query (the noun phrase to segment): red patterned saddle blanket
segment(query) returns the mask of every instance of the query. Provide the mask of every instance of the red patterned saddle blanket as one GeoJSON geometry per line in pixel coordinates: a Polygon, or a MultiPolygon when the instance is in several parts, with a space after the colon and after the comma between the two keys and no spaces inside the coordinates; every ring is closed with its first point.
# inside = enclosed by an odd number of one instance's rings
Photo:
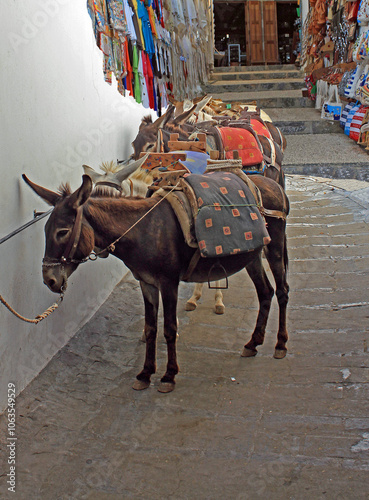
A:
{"type": "Polygon", "coordinates": [[[269,130],[262,119],[258,118],[253,118],[253,116],[250,120],[250,123],[255,132],[259,135],[265,136],[266,137],[270,139],[272,139],[272,137],[269,131],[269,130]]]}
{"type": "Polygon", "coordinates": [[[263,154],[258,144],[258,142],[255,136],[251,131],[242,128],[228,127],[221,127],[217,129],[221,138],[224,151],[225,159],[233,159],[233,151],[238,151],[239,157],[241,159],[243,167],[249,167],[258,165],[263,162],[263,154]]]}

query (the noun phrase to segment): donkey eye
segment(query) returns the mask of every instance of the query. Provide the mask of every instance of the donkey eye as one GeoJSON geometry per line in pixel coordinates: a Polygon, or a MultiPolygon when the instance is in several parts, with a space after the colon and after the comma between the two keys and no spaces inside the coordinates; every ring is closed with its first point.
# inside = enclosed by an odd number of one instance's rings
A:
{"type": "Polygon", "coordinates": [[[56,232],[58,233],[56,235],[57,239],[60,239],[64,237],[69,233],[69,229],[62,229],[56,232]]]}

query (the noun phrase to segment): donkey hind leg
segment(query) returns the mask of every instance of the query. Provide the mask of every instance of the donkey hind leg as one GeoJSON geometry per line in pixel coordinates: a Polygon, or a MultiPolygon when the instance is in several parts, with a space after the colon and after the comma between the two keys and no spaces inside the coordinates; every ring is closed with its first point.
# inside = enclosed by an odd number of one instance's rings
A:
{"type": "MultiPolygon", "coordinates": [[[[196,283],[193,293],[191,297],[187,302],[185,308],[186,311],[192,311],[196,309],[198,300],[201,298],[202,294],[203,287],[203,283],[196,283]]],[[[224,314],[225,308],[223,301],[223,295],[221,290],[217,289],[215,296],[215,305],[214,309],[216,314],[224,314]]],[[[216,286],[219,286],[220,282],[216,281],[216,286]]]]}
{"type": "Polygon", "coordinates": [[[256,325],[250,341],[245,345],[241,357],[251,357],[257,354],[256,346],[263,344],[265,335],[265,331],[271,305],[272,298],[274,294],[273,288],[268,279],[262,264],[261,255],[245,268],[247,271],[255,286],[257,292],[259,303],[259,310],[256,325]]]}
{"type": "Polygon", "coordinates": [[[161,292],[163,304],[164,326],[164,334],[167,345],[167,367],[166,372],[162,378],[158,390],[159,392],[166,393],[173,391],[175,386],[175,375],[178,373],[179,369],[177,362],[176,348],[177,332],[177,318],[176,313],[178,297],[178,284],[171,283],[167,283],[161,287],[161,292]]]}
{"type": "MultiPolygon", "coordinates": [[[[288,263],[287,244],[285,235],[281,238],[272,239],[271,243],[265,248],[265,255],[267,259],[275,281],[276,287],[276,294],[279,306],[279,326],[277,336],[277,343],[275,347],[274,358],[281,359],[285,357],[287,352],[286,344],[288,339],[287,325],[286,322],[289,287],[287,281],[287,267],[288,263]]],[[[281,220],[281,224],[284,224],[281,220]]]]}
{"type": "Polygon", "coordinates": [[[156,287],[140,281],[141,290],[144,298],[145,314],[145,325],[144,330],[146,341],[146,355],[143,370],[137,375],[136,380],[133,386],[133,389],[138,390],[142,390],[147,388],[150,386],[151,376],[156,370],[156,348],[157,326],[157,322],[159,302],[159,291],[156,287]]]}

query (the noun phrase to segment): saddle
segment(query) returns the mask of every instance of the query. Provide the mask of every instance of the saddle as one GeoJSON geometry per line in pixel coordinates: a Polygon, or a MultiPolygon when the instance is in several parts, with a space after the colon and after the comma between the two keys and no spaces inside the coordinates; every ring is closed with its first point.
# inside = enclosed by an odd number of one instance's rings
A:
{"type": "Polygon", "coordinates": [[[220,152],[220,158],[229,160],[233,159],[233,152],[237,151],[242,163],[240,167],[248,169],[252,168],[259,171],[263,170],[264,162],[264,158],[261,145],[255,132],[248,121],[240,122],[235,120],[229,122],[228,126],[214,127],[209,128],[206,140],[209,147],[220,152]]]}
{"type": "Polygon", "coordinates": [[[266,229],[263,213],[262,201],[259,190],[251,180],[241,171],[241,160],[213,161],[208,159],[208,171],[204,174],[189,174],[185,171],[179,171],[162,174],[156,185],[151,187],[155,192],[155,196],[166,197],[173,209],[181,226],[186,243],[191,247],[199,249],[202,257],[221,257],[237,253],[250,251],[269,243],[270,239],[266,229]]]}

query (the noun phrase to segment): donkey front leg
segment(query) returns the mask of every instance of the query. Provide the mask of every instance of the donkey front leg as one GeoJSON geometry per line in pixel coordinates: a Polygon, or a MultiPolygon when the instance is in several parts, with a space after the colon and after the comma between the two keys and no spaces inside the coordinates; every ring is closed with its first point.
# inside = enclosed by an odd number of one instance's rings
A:
{"type": "Polygon", "coordinates": [[[255,328],[250,341],[245,345],[241,357],[251,357],[257,354],[256,346],[263,344],[265,335],[265,331],[271,305],[272,298],[274,294],[273,288],[269,281],[262,264],[261,254],[254,262],[246,267],[246,269],[255,286],[257,292],[259,303],[259,311],[255,328]]]}
{"type": "Polygon", "coordinates": [[[286,238],[284,235],[284,238],[274,239],[267,248],[266,255],[268,261],[276,283],[276,294],[279,306],[279,325],[277,337],[277,343],[275,347],[274,358],[278,359],[282,359],[286,356],[287,350],[286,344],[288,340],[287,323],[287,319],[286,321],[289,290],[289,286],[287,282],[287,267],[288,259],[286,238]]]}
{"type": "Polygon", "coordinates": [[[177,362],[176,348],[177,332],[177,318],[176,314],[178,295],[178,283],[166,282],[161,288],[161,292],[163,304],[164,324],[164,334],[167,345],[167,353],[168,359],[166,372],[162,378],[158,390],[159,392],[166,393],[173,391],[175,386],[175,375],[178,373],[179,369],[177,362]]]}
{"type": "Polygon", "coordinates": [[[198,300],[201,298],[202,294],[203,283],[196,283],[195,286],[193,293],[191,297],[187,302],[185,308],[186,311],[192,311],[196,309],[198,300]]]}
{"type": "Polygon", "coordinates": [[[138,390],[142,390],[147,388],[150,386],[151,376],[156,370],[156,349],[157,327],[157,322],[159,302],[159,289],[144,282],[140,281],[141,290],[143,295],[145,308],[145,324],[144,331],[146,342],[146,356],[143,370],[137,375],[135,383],[133,385],[133,389],[138,390]]]}
{"type": "MultiPolygon", "coordinates": [[[[224,314],[225,310],[225,307],[223,301],[223,294],[220,289],[217,289],[215,295],[215,313],[221,315],[219,314],[224,314]]],[[[217,285],[221,283],[218,280],[217,285]]]]}

